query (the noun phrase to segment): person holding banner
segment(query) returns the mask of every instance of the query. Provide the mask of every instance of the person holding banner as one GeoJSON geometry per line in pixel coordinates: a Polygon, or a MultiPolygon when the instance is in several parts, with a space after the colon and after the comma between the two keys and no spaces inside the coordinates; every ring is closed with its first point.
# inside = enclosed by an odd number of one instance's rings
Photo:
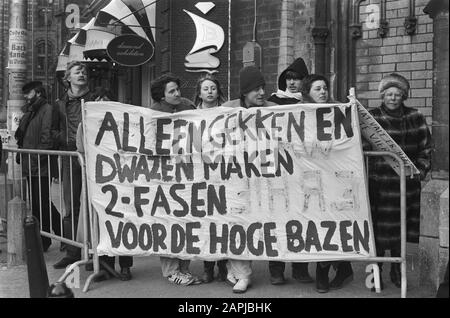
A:
{"type": "MultiPolygon", "coordinates": [[[[119,256],[119,265],[121,269],[119,279],[123,281],[127,281],[132,279],[131,271],[130,269],[133,265],[133,257],[129,256],[119,256]]],[[[93,101],[116,101],[115,97],[110,90],[106,89],[102,87],[96,87],[93,92],[93,101]]],[[[77,151],[81,153],[85,157],[84,143],[83,126],[81,122],[78,127],[76,139],[77,151]]],[[[111,269],[115,269],[115,258],[116,257],[112,256],[103,255],[99,257],[100,261],[106,263],[111,269]]],[[[110,277],[106,275],[96,279],[97,282],[103,280],[107,279],[110,277]]],[[[81,224],[81,218],[80,221],[81,224]]]]}
{"type": "MultiPolygon", "coordinates": [[[[272,94],[268,100],[279,105],[286,105],[302,103],[303,100],[301,91],[302,81],[308,74],[308,70],[304,61],[302,58],[297,58],[293,63],[280,74],[278,81],[278,91],[272,94]]],[[[283,285],[286,281],[284,276],[285,264],[286,263],[277,261],[269,261],[270,282],[274,285],[283,285]]],[[[311,283],[314,281],[309,274],[308,269],[308,263],[293,262],[292,265],[292,277],[300,283],[311,283]]]]}
{"type": "MultiPolygon", "coordinates": [[[[198,109],[203,109],[217,107],[224,103],[226,99],[221,89],[220,83],[213,75],[207,74],[199,78],[196,85],[196,92],[194,99],[195,104],[198,109]]],[[[214,279],[214,267],[217,262],[211,261],[204,261],[204,272],[202,279],[204,283],[211,283],[214,279]]],[[[217,264],[219,271],[217,279],[220,281],[226,281],[227,273],[227,260],[219,260],[217,264]]]]}
{"type": "MultiPolygon", "coordinates": [[[[331,290],[340,289],[353,280],[353,270],[350,262],[342,261],[337,262],[318,262],[316,268],[316,290],[320,293],[325,293],[331,290]],[[329,283],[329,276],[328,276],[331,265],[336,268],[336,277],[329,283]]],[[[316,74],[312,74],[305,77],[303,81],[301,90],[305,103],[330,103],[334,102],[330,99],[329,92],[329,82],[327,78],[321,75],[316,74]]]]}
{"type": "MultiPolygon", "coordinates": [[[[406,215],[407,241],[414,243],[419,243],[420,219],[420,204],[421,182],[431,169],[431,160],[432,142],[431,135],[424,116],[416,109],[404,106],[404,101],[408,98],[410,86],[406,78],[396,73],[384,77],[379,84],[379,91],[382,101],[380,106],[370,111],[375,120],[380,124],[401,148],[421,173],[412,177],[406,177],[406,215]]],[[[374,158],[369,161],[369,191],[377,255],[384,256],[386,250],[390,250],[391,257],[400,257],[401,245],[400,233],[401,229],[400,220],[400,178],[383,158],[374,158]]],[[[391,263],[390,277],[395,286],[401,287],[400,263],[391,263]]],[[[365,141],[365,150],[370,150],[370,145],[365,141]]]]}
{"type": "MultiPolygon", "coordinates": [[[[277,104],[265,100],[265,80],[263,75],[257,67],[253,66],[247,66],[240,70],[239,77],[240,93],[240,97],[241,98],[229,101],[222,105],[224,107],[230,107],[234,108],[239,107],[249,108],[254,107],[261,107],[274,106],[277,104]]],[[[229,259],[227,266],[228,268],[227,283],[233,286],[233,293],[245,293],[252,282],[250,279],[252,272],[252,262],[248,260],[241,260],[229,259]]]]}
{"type": "MultiPolygon", "coordinates": [[[[67,88],[66,92],[53,108],[52,125],[52,134],[56,144],[56,149],[64,151],[76,151],[76,135],[78,127],[82,120],[81,105],[81,100],[90,101],[94,98],[88,87],[88,70],[86,65],[78,61],[73,61],[68,64],[63,80],[64,83],[67,88]]],[[[78,160],[66,156],[62,158],[62,176],[65,210],[67,214],[64,218],[64,237],[75,240],[76,234],[72,233],[72,227],[76,232],[80,210],[80,200],[82,185],[81,167],[78,160]]],[[[81,252],[80,248],[68,244],[66,248],[67,255],[58,262],[53,265],[55,269],[61,269],[81,259],[81,252]]]]}
{"type": "MultiPolygon", "coordinates": [[[[180,79],[172,74],[168,73],[156,78],[151,84],[151,95],[154,102],[151,106],[150,109],[157,111],[169,113],[174,113],[183,111],[196,109],[195,105],[188,99],[181,97],[180,86],[180,79]]],[[[163,277],[167,278],[172,283],[185,286],[199,284],[202,282],[201,280],[190,273],[189,268],[190,260],[185,260],[177,258],[160,256],[160,260],[163,277]]]]}

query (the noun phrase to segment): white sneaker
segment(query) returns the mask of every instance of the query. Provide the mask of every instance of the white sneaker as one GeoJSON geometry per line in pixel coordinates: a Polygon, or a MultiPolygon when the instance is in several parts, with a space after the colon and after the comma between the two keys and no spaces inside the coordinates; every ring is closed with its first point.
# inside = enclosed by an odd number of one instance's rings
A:
{"type": "Polygon", "coordinates": [[[238,281],[231,272],[227,274],[226,283],[233,287],[235,286],[235,285],[238,281]]]}
{"type": "Polygon", "coordinates": [[[180,285],[186,286],[190,285],[194,282],[195,278],[191,275],[184,274],[180,272],[177,272],[167,277],[169,281],[175,284],[180,285]]]}
{"type": "Polygon", "coordinates": [[[250,285],[250,279],[239,279],[235,285],[234,284],[233,291],[235,293],[245,293],[250,285]]]}

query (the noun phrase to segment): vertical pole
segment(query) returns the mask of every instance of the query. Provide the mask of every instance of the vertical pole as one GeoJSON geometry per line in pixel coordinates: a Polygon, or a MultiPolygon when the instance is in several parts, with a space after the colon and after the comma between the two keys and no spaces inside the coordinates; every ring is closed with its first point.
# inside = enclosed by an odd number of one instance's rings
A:
{"type": "MultiPolygon", "coordinates": [[[[8,67],[9,82],[8,93],[8,100],[7,104],[8,110],[7,125],[10,135],[13,136],[18,126],[18,122],[21,115],[21,108],[25,103],[21,88],[26,83],[27,63],[26,59],[27,51],[27,27],[26,15],[27,1],[19,0],[10,0],[10,6],[9,34],[8,67]]],[[[17,146],[15,138],[11,138],[9,142],[9,148],[17,148],[17,146]]]]}
{"type": "Polygon", "coordinates": [[[31,0],[31,80],[34,81],[34,2],[35,1],[31,0]]]}
{"type": "MultiPolygon", "coordinates": [[[[27,71],[27,62],[26,58],[27,54],[27,21],[26,17],[27,1],[17,0],[11,0],[10,2],[8,60],[8,76],[9,80],[7,108],[7,128],[10,136],[14,136],[16,129],[17,131],[19,121],[22,115],[21,109],[25,102],[22,92],[22,88],[26,81],[27,71]]],[[[21,186],[19,181],[21,177],[18,169],[18,165],[10,165],[8,169],[9,178],[13,180],[15,190],[14,193],[20,193],[17,188],[21,186]],[[15,173],[11,170],[16,169],[15,173]]],[[[17,148],[16,140],[12,137],[9,141],[9,148],[17,148]]],[[[13,152],[9,152],[9,163],[16,161],[13,152]]]]}
{"type": "MultiPolygon", "coordinates": [[[[7,127],[10,136],[14,136],[16,130],[22,113],[21,109],[25,102],[22,92],[22,88],[26,81],[27,65],[26,54],[27,56],[27,24],[26,13],[28,1],[18,0],[10,0],[8,59],[8,78],[7,127]]],[[[15,165],[15,152],[10,151],[8,161],[8,176],[13,182],[13,199],[8,202],[8,214],[7,218],[8,222],[8,265],[14,265],[23,264],[25,259],[25,247],[23,235],[23,219],[26,214],[25,202],[17,195],[20,191],[22,177],[19,165],[15,165]]],[[[17,149],[17,144],[15,138],[10,138],[9,143],[10,148],[17,149]]]]}
{"type": "Polygon", "coordinates": [[[45,40],[45,49],[44,47],[45,53],[45,58],[44,62],[45,72],[45,87],[47,92],[49,92],[48,77],[48,14],[49,10],[47,7],[44,9],[45,19],[44,17],[45,29],[45,35],[46,33],[45,40]]]}

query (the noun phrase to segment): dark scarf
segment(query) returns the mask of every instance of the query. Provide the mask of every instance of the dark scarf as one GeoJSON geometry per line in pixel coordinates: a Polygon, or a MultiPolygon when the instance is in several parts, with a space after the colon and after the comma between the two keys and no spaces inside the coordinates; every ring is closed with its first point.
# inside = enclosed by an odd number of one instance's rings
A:
{"type": "Polygon", "coordinates": [[[29,124],[36,114],[41,107],[47,103],[47,99],[40,97],[39,97],[31,104],[26,104],[24,108],[23,109],[24,113],[19,123],[19,125],[15,133],[15,137],[17,141],[18,148],[22,148],[23,144],[23,140],[25,136],[25,134],[29,124]]]}

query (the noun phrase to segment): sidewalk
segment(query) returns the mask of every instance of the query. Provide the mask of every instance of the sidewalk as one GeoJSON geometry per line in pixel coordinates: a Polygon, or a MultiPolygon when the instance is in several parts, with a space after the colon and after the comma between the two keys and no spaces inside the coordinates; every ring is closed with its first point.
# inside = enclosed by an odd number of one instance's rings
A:
{"type": "MultiPolygon", "coordinates": [[[[291,269],[289,263],[286,267],[286,276],[288,283],[282,286],[274,286],[269,283],[268,262],[264,261],[253,261],[253,269],[252,286],[247,293],[240,295],[232,293],[231,287],[221,282],[184,287],[175,286],[162,277],[160,266],[159,257],[155,256],[134,258],[134,265],[132,269],[133,278],[131,281],[123,282],[115,278],[98,283],[92,283],[87,293],[82,292],[86,278],[93,272],[86,272],[83,266],[80,270],[81,282],[80,289],[73,289],[76,298],[230,298],[400,298],[400,290],[391,283],[389,277],[389,265],[385,265],[383,276],[386,289],[379,294],[374,293],[365,287],[365,280],[367,276],[365,272],[366,263],[352,263],[355,273],[353,281],[343,289],[323,294],[317,293],[314,289],[314,284],[299,284],[291,278],[291,269]]],[[[26,265],[6,268],[6,241],[5,237],[0,237],[0,298],[29,298],[27,270],[26,265]]],[[[408,264],[408,298],[428,298],[436,296],[433,290],[418,288],[418,267],[408,264]]],[[[63,275],[64,270],[56,270],[52,267],[63,255],[59,250],[59,242],[53,243],[45,256],[50,284],[55,282],[63,275]]],[[[201,275],[203,268],[203,261],[193,261],[190,268],[193,274],[201,275]]],[[[310,275],[315,276],[315,264],[309,264],[310,275]]]]}

